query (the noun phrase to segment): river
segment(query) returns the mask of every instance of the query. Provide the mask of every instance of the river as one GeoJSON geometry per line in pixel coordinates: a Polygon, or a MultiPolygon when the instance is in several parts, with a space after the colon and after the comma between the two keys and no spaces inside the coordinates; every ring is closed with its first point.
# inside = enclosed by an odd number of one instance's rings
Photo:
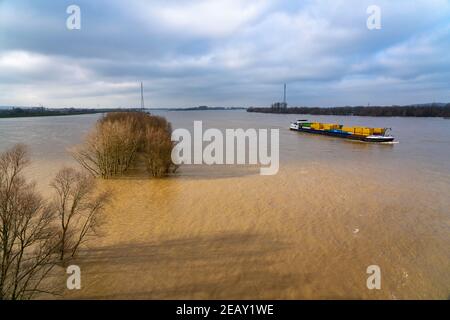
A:
{"type": "MultiPolygon", "coordinates": [[[[243,111],[155,111],[170,121],[174,128],[192,129],[194,120],[202,120],[204,128],[255,128],[280,129],[280,170],[275,176],[261,176],[255,166],[211,166],[201,165],[181,166],[175,175],[165,179],[147,179],[137,177],[99,182],[114,191],[114,201],[104,214],[100,237],[87,244],[75,262],[82,268],[83,290],[65,293],[66,298],[126,298],[241,299],[448,299],[450,291],[450,120],[430,118],[307,116],[247,113],[243,111]],[[378,127],[390,127],[399,144],[376,145],[294,132],[287,129],[290,122],[301,118],[321,122],[378,127]],[[366,268],[371,265],[379,265],[382,277],[380,290],[368,290],[366,268]]],[[[76,165],[67,150],[80,142],[100,115],[81,115],[58,117],[0,119],[0,152],[18,142],[28,144],[33,162],[26,174],[35,181],[45,195],[50,195],[48,184],[58,169],[65,165],[76,165]]]]}

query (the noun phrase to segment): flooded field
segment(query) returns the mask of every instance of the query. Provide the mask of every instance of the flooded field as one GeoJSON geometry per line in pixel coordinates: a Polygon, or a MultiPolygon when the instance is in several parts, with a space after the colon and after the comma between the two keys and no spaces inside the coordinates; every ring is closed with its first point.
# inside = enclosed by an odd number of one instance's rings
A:
{"type": "MultiPolygon", "coordinates": [[[[280,128],[280,170],[276,176],[261,176],[256,166],[182,166],[176,174],[166,179],[151,180],[139,176],[101,182],[99,187],[112,189],[114,200],[102,217],[101,236],[86,245],[75,262],[82,269],[82,290],[65,293],[64,298],[198,299],[348,299],[447,299],[450,295],[450,120],[417,118],[323,117],[305,117],[311,120],[393,128],[392,134],[401,142],[395,145],[372,145],[327,137],[307,135],[287,130],[289,122],[301,117],[294,115],[251,114],[239,111],[161,112],[177,128],[192,129],[194,120],[202,120],[205,128],[280,128]],[[380,265],[382,277],[382,290],[368,290],[366,286],[366,268],[370,265],[380,265]]],[[[28,173],[44,193],[48,193],[48,183],[61,166],[75,164],[66,150],[80,141],[97,119],[97,115],[0,120],[0,152],[18,141],[30,145],[33,161],[28,173]]]]}

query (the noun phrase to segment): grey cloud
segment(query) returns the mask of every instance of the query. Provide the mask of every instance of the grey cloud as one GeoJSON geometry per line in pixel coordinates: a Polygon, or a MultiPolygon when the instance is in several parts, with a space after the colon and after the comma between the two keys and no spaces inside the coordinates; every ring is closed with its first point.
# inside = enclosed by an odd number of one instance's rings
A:
{"type": "Polygon", "coordinates": [[[138,83],[144,80],[150,106],[189,106],[201,104],[246,106],[253,105],[267,105],[279,97],[282,82],[289,82],[289,103],[297,105],[321,105],[364,104],[366,100],[376,103],[410,103],[434,100],[449,101],[450,97],[444,83],[450,83],[449,47],[450,3],[441,0],[421,1],[379,1],[382,12],[382,30],[370,32],[365,26],[367,15],[365,11],[371,1],[306,1],[294,5],[292,1],[247,1],[241,0],[219,1],[212,5],[202,0],[196,0],[180,9],[182,1],[86,1],[77,1],[82,10],[82,30],[69,32],[65,27],[65,9],[69,2],[4,0],[0,5],[0,69],[0,104],[29,104],[36,100],[47,105],[104,106],[133,106],[138,96],[138,83]],[[218,27],[207,15],[216,16],[211,11],[197,17],[199,10],[214,10],[223,9],[223,16],[218,27]]]}

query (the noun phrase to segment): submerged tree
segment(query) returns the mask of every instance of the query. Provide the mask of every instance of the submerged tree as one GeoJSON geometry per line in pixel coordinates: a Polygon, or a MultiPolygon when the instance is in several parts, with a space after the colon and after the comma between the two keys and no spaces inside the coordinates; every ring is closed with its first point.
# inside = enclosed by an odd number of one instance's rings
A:
{"type": "Polygon", "coordinates": [[[109,178],[115,176],[124,174],[129,168],[135,157],[139,143],[140,135],[135,133],[133,129],[134,125],[132,120],[128,119],[120,123],[116,122],[104,121],[97,123],[95,129],[87,137],[84,143],[74,149],[73,154],[76,160],[86,169],[95,176],[99,176],[103,178],[109,178]]]}
{"type": "Polygon", "coordinates": [[[151,128],[147,128],[145,132],[145,142],[143,145],[143,157],[145,161],[147,172],[154,177],[161,177],[167,175],[170,171],[174,172],[177,167],[173,163],[171,157],[171,152],[173,147],[173,143],[171,140],[171,134],[170,125],[166,129],[163,127],[151,128]]]}
{"type": "Polygon", "coordinates": [[[55,230],[52,223],[54,216],[41,197],[35,190],[34,185],[27,182],[22,175],[24,169],[28,163],[26,148],[20,144],[0,154],[0,299],[30,299],[38,292],[48,292],[48,289],[44,289],[43,281],[55,265],[55,254],[58,243],[55,230]]]}
{"type": "Polygon", "coordinates": [[[110,195],[109,191],[95,192],[96,183],[92,175],[78,171],[72,168],[63,168],[56,176],[51,185],[55,192],[55,196],[53,202],[53,207],[57,215],[59,227],[59,257],[62,262],[68,254],[71,259],[75,255],[80,245],[87,240],[89,236],[95,234],[96,228],[98,227],[99,215],[109,201],[110,195]]]}
{"type": "Polygon", "coordinates": [[[147,170],[152,176],[163,176],[177,168],[171,161],[171,150],[173,146],[171,139],[171,125],[163,118],[140,112],[114,112],[109,113],[98,121],[93,131],[87,137],[84,143],[73,150],[74,158],[93,175],[106,178],[124,175],[138,160],[144,159],[147,170]]]}

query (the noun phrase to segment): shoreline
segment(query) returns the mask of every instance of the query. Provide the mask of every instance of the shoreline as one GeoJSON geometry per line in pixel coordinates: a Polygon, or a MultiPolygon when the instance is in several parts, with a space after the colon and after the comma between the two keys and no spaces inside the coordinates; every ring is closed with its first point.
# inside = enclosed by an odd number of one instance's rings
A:
{"type": "Polygon", "coordinates": [[[319,116],[356,116],[379,117],[394,117],[417,118],[433,118],[437,117],[442,118],[446,118],[450,117],[450,103],[445,104],[437,104],[394,106],[374,106],[368,107],[358,106],[352,107],[348,106],[344,107],[297,107],[275,108],[261,108],[251,107],[247,109],[247,112],[278,114],[293,114],[319,116]]]}

